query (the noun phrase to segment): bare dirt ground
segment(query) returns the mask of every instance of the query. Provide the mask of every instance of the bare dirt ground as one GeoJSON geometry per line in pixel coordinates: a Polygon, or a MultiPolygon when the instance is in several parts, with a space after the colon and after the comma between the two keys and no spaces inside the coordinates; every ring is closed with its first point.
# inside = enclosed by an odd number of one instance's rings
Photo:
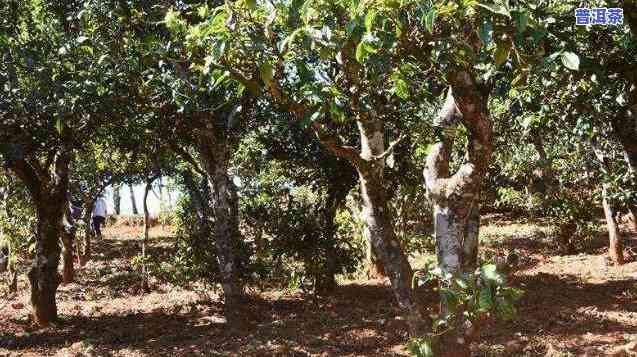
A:
{"type": "MultiPolygon", "coordinates": [[[[347,281],[330,297],[316,297],[299,292],[271,291],[252,294],[249,302],[251,322],[244,330],[232,331],[226,328],[221,300],[212,292],[200,286],[184,289],[154,280],[152,293],[143,294],[139,288],[138,275],[130,259],[139,254],[139,229],[134,227],[108,228],[105,241],[96,243],[94,259],[78,271],[76,282],[59,288],[58,301],[61,320],[58,325],[42,330],[32,330],[29,321],[28,288],[25,275],[21,273],[18,296],[0,295],[0,356],[337,356],[405,356],[406,327],[400,316],[386,281],[347,281]]],[[[515,321],[497,325],[493,323],[482,328],[482,342],[475,346],[476,356],[626,356],[632,354],[630,342],[637,338],[637,260],[628,249],[628,264],[618,268],[607,263],[604,247],[594,242],[583,253],[566,256],[555,256],[545,226],[492,217],[480,235],[488,251],[514,250],[520,257],[519,267],[511,277],[511,283],[527,291],[518,306],[519,316],[515,321]]],[[[171,254],[173,247],[168,230],[152,229],[150,253],[161,260],[171,254]]],[[[627,239],[628,247],[637,247],[637,235],[633,233],[627,239]]]]}

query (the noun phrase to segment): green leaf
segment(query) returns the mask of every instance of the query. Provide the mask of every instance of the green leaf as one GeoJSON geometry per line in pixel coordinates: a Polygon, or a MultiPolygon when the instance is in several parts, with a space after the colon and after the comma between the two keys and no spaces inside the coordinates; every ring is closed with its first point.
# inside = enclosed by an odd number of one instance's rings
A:
{"type": "Polygon", "coordinates": [[[579,70],[580,60],[578,55],[572,52],[571,52],[566,51],[561,53],[562,64],[563,63],[565,67],[572,70],[577,71],[579,70]]]}
{"type": "Polygon", "coordinates": [[[336,99],[330,103],[330,111],[331,119],[336,122],[339,123],[344,123],[346,118],[342,108],[336,103],[336,99]]]}
{"type": "Polygon", "coordinates": [[[533,30],[532,36],[534,43],[535,44],[537,45],[548,33],[547,31],[543,30],[535,30],[534,32],[533,30]]]}
{"type": "Polygon", "coordinates": [[[370,10],[370,12],[368,12],[365,18],[365,27],[367,31],[368,32],[372,32],[374,23],[376,18],[377,12],[376,10],[370,10]]]}
{"type": "Polygon", "coordinates": [[[197,8],[197,13],[199,17],[203,19],[207,17],[209,13],[209,8],[207,4],[202,5],[197,8]]]}
{"type": "Polygon", "coordinates": [[[504,320],[510,320],[514,318],[516,313],[516,310],[512,303],[502,298],[498,298],[497,301],[496,308],[497,316],[504,320]]]}
{"type": "Polygon", "coordinates": [[[64,126],[64,124],[61,118],[57,118],[55,125],[56,130],[61,136],[64,126]]]}
{"type": "Polygon", "coordinates": [[[487,286],[480,289],[478,305],[480,311],[485,312],[490,311],[493,307],[493,298],[491,290],[491,288],[487,286]]]}
{"type": "Polygon", "coordinates": [[[392,80],[393,84],[391,91],[399,97],[404,100],[408,98],[410,94],[409,90],[409,86],[403,77],[399,72],[391,74],[390,79],[392,80]]]}
{"type": "Polygon", "coordinates": [[[517,288],[513,288],[511,287],[509,288],[503,288],[502,291],[502,295],[509,299],[510,301],[514,302],[518,300],[523,296],[524,292],[523,290],[517,288]]]}
{"type": "Polygon", "coordinates": [[[226,47],[226,42],[224,41],[218,41],[214,43],[211,57],[212,61],[217,62],[224,55],[226,47]]]}
{"type": "Polygon", "coordinates": [[[174,10],[175,9],[170,9],[166,14],[164,18],[164,22],[167,28],[171,31],[177,33],[183,32],[186,28],[186,24],[184,20],[180,18],[180,13],[174,10]]]}
{"type": "Polygon", "coordinates": [[[492,42],[493,27],[491,21],[487,20],[485,20],[480,27],[479,33],[478,33],[480,38],[483,43],[487,46],[492,42]]]}
{"type": "Polygon", "coordinates": [[[355,55],[356,61],[362,64],[367,55],[366,48],[364,42],[360,42],[357,46],[355,55]]]}
{"type": "Polygon", "coordinates": [[[480,270],[481,272],[481,278],[486,281],[494,284],[498,286],[504,285],[505,279],[503,275],[499,272],[498,272],[495,264],[487,264],[482,266],[480,270]]]}
{"type": "Polygon", "coordinates": [[[454,280],[457,286],[464,290],[466,290],[469,286],[466,280],[461,278],[457,278],[454,280]]]}
{"type": "Polygon", "coordinates": [[[497,44],[497,48],[494,55],[494,61],[497,66],[504,64],[507,60],[509,56],[511,48],[511,43],[508,41],[504,41],[497,44]]]}
{"type": "Polygon", "coordinates": [[[432,341],[429,339],[413,339],[408,343],[407,348],[411,354],[415,357],[434,357],[432,345],[432,341]]]}
{"type": "Polygon", "coordinates": [[[103,54],[98,60],[97,64],[100,65],[108,58],[108,55],[107,54],[103,54]]]}
{"type": "Polygon", "coordinates": [[[84,45],[86,46],[80,46],[80,49],[84,52],[90,55],[93,55],[94,53],[94,51],[93,47],[84,45]]]}
{"type": "Polygon", "coordinates": [[[374,54],[378,52],[378,49],[371,43],[364,41],[363,40],[363,44],[365,48],[366,53],[369,54],[374,54]]]}
{"type": "Polygon", "coordinates": [[[302,27],[295,30],[282,41],[280,42],[279,46],[279,50],[282,54],[288,50],[291,44],[295,41],[296,37],[301,35],[305,33],[306,27],[302,27]]]}
{"type": "Polygon", "coordinates": [[[211,33],[219,33],[227,31],[226,22],[228,21],[229,15],[227,11],[219,11],[213,18],[210,22],[210,23],[206,31],[208,31],[211,33]]]}
{"type": "Polygon", "coordinates": [[[502,15],[511,18],[511,14],[509,10],[506,6],[499,4],[488,4],[478,3],[477,5],[486,9],[496,14],[502,15]]]}
{"type": "Polygon", "coordinates": [[[257,5],[256,0],[245,0],[245,3],[247,7],[251,10],[253,10],[255,9],[257,5]]]}
{"type": "Polygon", "coordinates": [[[271,84],[274,77],[274,69],[272,65],[272,64],[266,62],[261,65],[259,69],[260,71],[261,78],[265,84],[266,88],[269,88],[271,84]]]}
{"type": "Polygon", "coordinates": [[[425,27],[429,33],[433,33],[433,29],[434,23],[437,13],[436,9],[435,8],[431,8],[425,15],[423,18],[423,23],[425,27]]]}
{"type": "Polygon", "coordinates": [[[516,11],[512,13],[515,21],[517,30],[519,34],[521,34],[525,31],[528,26],[529,21],[529,17],[528,13],[524,12],[516,11]]]}

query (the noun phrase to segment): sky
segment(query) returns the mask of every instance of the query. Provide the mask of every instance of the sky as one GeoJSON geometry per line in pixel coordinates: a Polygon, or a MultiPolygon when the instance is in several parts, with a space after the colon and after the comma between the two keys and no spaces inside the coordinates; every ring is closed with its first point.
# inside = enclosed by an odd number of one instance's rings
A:
{"type": "MultiPolygon", "coordinates": [[[[120,214],[125,215],[132,214],[132,207],[129,190],[128,186],[122,186],[120,195],[121,197],[121,201],[120,206],[121,210],[120,214]]],[[[148,201],[150,215],[156,217],[160,211],[160,200],[155,194],[159,195],[159,190],[156,184],[153,191],[149,192],[148,201]]],[[[142,184],[132,186],[133,188],[138,210],[140,214],[143,214],[143,207],[144,185],[142,184]]],[[[174,187],[168,194],[169,189],[165,186],[164,191],[164,195],[167,208],[175,207],[180,192],[174,191],[174,187]],[[168,198],[170,195],[170,201],[168,198]]],[[[105,193],[105,197],[107,202],[108,214],[114,214],[113,187],[108,187],[105,193]]]]}

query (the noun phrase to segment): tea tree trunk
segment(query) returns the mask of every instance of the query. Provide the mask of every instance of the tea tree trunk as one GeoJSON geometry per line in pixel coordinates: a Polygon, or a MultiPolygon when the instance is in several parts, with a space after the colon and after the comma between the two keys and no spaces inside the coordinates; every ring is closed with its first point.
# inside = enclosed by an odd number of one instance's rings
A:
{"type": "MultiPolygon", "coordinates": [[[[614,264],[619,265],[624,264],[623,243],[622,233],[616,220],[616,210],[609,197],[610,184],[606,183],[602,183],[602,204],[607,225],[607,229],[609,236],[609,255],[614,264]]],[[[592,144],[594,152],[600,163],[607,173],[611,171],[611,166],[608,158],[599,146],[593,140],[592,144]]]]}
{"type": "Polygon", "coordinates": [[[59,242],[64,232],[63,219],[67,201],[66,197],[68,189],[70,153],[65,151],[58,151],[52,159],[51,167],[47,171],[38,164],[33,164],[22,158],[10,162],[9,167],[26,185],[36,209],[37,218],[35,251],[32,264],[28,276],[31,285],[30,298],[33,309],[33,320],[35,324],[44,327],[57,320],[56,290],[61,282],[61,278],[58,272],[61,251],[59,242]]]}
{"type": "Polygon", "coordinates": [[[222,288],[224,293],[224,309],[227,321],[231,324],[239,323],[241,316],[241,303],[244,297],[244,288],[240,273],[239,250],[241,237],[239,229],[238,200],[236,189],[229,172],[229,168],[231,157],[231,151],[230,144],[225,136],[214,128],[212,123],[208,123],[205,129],[201,129],[198,139],[198,149],[203,161],[203,167],[207,175],[211,193],[215,224],[214,229],[215,243],[222,288]]]}
{"type": "MultiPolygon", "coordinates": [[[[452,72],[449,78],[451,86],[442,110],[434,121],[439,139],[428,156],[424,173],[426,189],[434,201],[434,223],[438,263],[443,272],[456,276],[462,276],[475,270],[478,264],[479,202],[482,183],[492,152],[492,124],[489,118],[487,107],[487,96],[481,93],[473,76],[467,71],[452,72]],[[454,137],[457,127],[460,123],[468,129],[468,137],[465,153],[464,161],[456,173],[450,175],[449,164],[454,137]]],[[[462,311],[455,311],[451,328],[440,336],[438,356],[461,357],[470,355],[470,343],[476,336],[477,328],[463,317],[462,311]]],[[[447,301],[441,296],[441,315],[446,317],[449,313],[447,301]]]]}
{"type": "Polygon", "coordinates": [[[136,199],[134,192],[133,186],[132,184],[128,184],[130,198],[132,211],[133,215],[138,215],[139,213],[137,206],[136,199]]]}
{"type": "Polygon", "coordinates": [[[112,189],[113,189],[113,193],[114,209],[116,215],[120,215],[121,211],[121,185],[119,184],[113,184],[112,189]]]}
{"type": "MultiPolygon", "coordinates": [[[[364,220],[367,226],[372,249],[382,262],[384,267],[384,272],[391,282],[393,292],[412,336],[424,336],[430,328],[430,321],[424,312],[415,292],[412,288],[413,271],[399,243],[393,228],[393,217],[388,205],[388,196],[384,178],[385,160],[392,152],[399,140],[392,143],[385,149],[385,124],[382,118],[378,118],[372,109],[365,108],[357,93],[352,93],[349,103],[357,124],[360,141],[360,149],[344,145],[338,136],[332,134],[318,121],[313,121],[312,126],[321,144],[335,156],[348,160],[357,170],[360,185],[364,220]]],[[[269,86],[269,93],[276,102],[300,119],[304,118],[311,110],[302,104],[293,102],[286,96],[282,87],[278,82],[282,78],[274,78],[277,80],[269,86]]],[[[341,65],[343,76],[352,87],[364,85],[360,78],[362,67],[352,58],[356,46],[352,41],[343,51],[347,52],[341,65]]]]}
{"type": "Polygon", "coordinates": [[[361,149],[360,156],[354,161],[359,177],[363,210],[363,217],[367,227],[372,250],[382,262],[385,274],[389,279],[398,304],[407,322],[412,336],[422,336],[430,329],[428,316],[425,316],[424,312],[415,292],[412,287],[413,271],[404,253],[394,232],[392,212],[389,208],[384,178],[385,160],[389,151],[385,151],[383,122],[369,116],[362,116],[357,122],[359,132],[361,140],[361,149]]]}

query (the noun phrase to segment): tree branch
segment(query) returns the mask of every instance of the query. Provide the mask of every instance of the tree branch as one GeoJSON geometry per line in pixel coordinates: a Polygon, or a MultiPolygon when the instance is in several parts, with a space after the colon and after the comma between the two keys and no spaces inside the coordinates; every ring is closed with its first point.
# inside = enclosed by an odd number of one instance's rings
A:
{"type": "Polygon", "coordinates": [[[335,136],[326,134],[323,128],[323,125],[315,121],[311,124],[313,124],[314,131],[320,143],[336,156],[346,159],[351,162],[353,166],[357,168],[361,166],[362,160],[359,151],[355,148],[351,146],[347,146],[342,144],[340,140],[335,136]]]}
{"type": "Polygon", "coordinates": [[[384,159],[391,155],[394,151],[396,146],[404,140],[408,136],[403,133],[395,140],[391,142],[390,143],[388,147],[382,154],[373,156],[372,158],[373,160],[377,160],[384,159]]]}
{"type": "Polygon", "coordinates": [[[206,176],[206,174],[199,166],[195,159],[188,152],[171,141],[169,145],[172,151],[174,152],[179,156],[185,161],[189,163],[197,173],[203,176],[206,176]]]}
{"type": "Polygon", "coordinates": [[[11,160],[9,163],[9,169],[14,172],[15,175],[23,181],[29,190],[31,194],[34,198],[39,197],[40,191],[41,181],[35,169],[24,159],[19,159],[17,160],[11,160]]]}
{"type": "MultiPolygon", "coordinates": [[[[454,175],[452,179],[454,185],[471,186],[478,187],[482,181],[482,177],[486,171],[493,151],[493,142],[492,122],[489,118],[487,105],[488,97],[480,91],[475,78],[468,70],[464,69],[450,73],[449,81],[453,89],[453,98],[459,110],[462,114],[462,123],[468,129],[469,135],[465,157],[466,161],[454,175]]],[[[465,192],[465,187],[459,189],[465,192]]]]}

